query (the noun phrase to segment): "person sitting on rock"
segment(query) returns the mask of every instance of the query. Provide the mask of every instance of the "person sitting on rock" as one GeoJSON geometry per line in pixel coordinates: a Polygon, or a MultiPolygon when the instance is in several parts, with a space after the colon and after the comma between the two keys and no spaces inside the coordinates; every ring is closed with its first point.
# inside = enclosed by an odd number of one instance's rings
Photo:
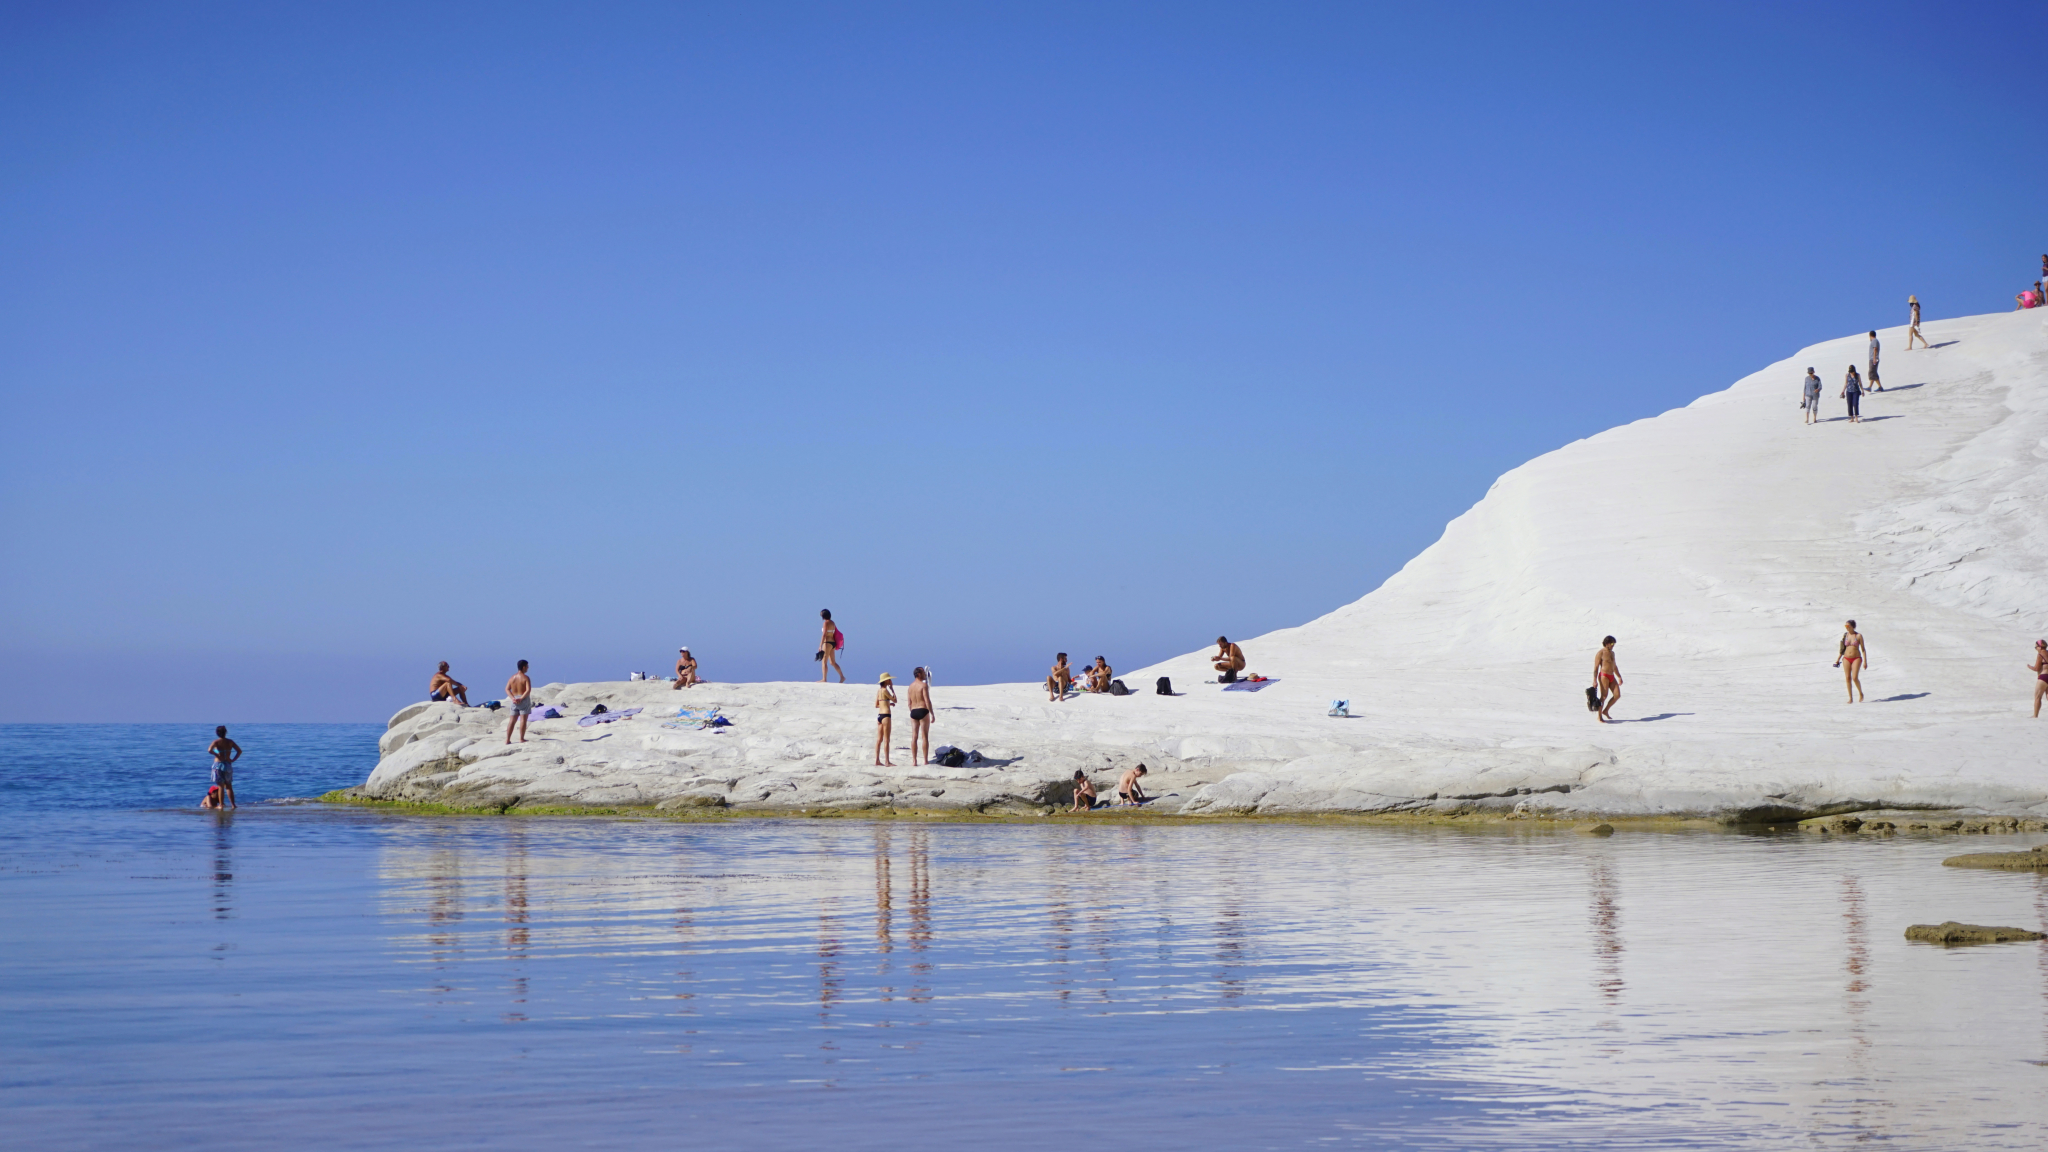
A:
{"type": "Polygon", "coordinates": [[[470,706],[466,698],[466,686],[453,679],[449,672],[449,662],[443,661],[439,663],[437,672],[430,681],[430,700],[436,702],[454,699],[466,708],[470,706]]]}
{"type": "Polygon", "coordinates": [[[1240,647],[1228,641],[1226,637],[1219,636],[1217,642],[1219,647],[1218,651],[1212,658],[1212,665],[1218,674],[1218,681],[1222,683],[1231,683],[1236,681],[1238,673],[1243,671],[1247,665],[1246,659],[1240,647]]]}
{"type": "Polygon", "coordinates": [[[1056,653],[1056,660],[1046,681],[1050,701],[1059,701],[1064,699],[1071,686],[1073,679],[1066,652],[1056,653]]]}
{"type": "Polygon", "coordinates": [[[1139,780],[1148,774],[1148,768],[1142,763],[1127,771],[1120,777],[1118,784],[1118,794],[1120,804],[1135,806],[1141,805],[1147,800],[1139,780]]]}
{"type": "Polygon", "coordinates": [[[699,683],[697,663],[686,646],[680,648],[675,670],[675,677],[672,687],[676,689],[692,686],[699,683]]]}
{"type": "Polygon", "coordinates": [[[1097,800],[1097,791],[1083,770],[1076,770],[1073,781],[1071,812],[1080,812],[1092,810],[1097,800]]]}
{"type": "Polygon", "coordinates": [[[1097,656],[1093,665],[1086,670],[1086,690],[1092,693],[1108,692],[1113,674],[1104,657],[1097,656]]]}

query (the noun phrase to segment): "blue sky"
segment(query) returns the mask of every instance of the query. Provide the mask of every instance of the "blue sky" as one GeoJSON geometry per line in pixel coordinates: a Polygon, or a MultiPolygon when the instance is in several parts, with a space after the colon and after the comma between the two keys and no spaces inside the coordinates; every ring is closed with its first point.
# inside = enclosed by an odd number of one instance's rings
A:
{"type": "Polygon", "coordinates": [[[932,663],[942,684],[1035,679],[1056,649],[1128,666],[1309,619],[1369,592],[1513,465],[1574,439],[1689,402],[1811,342],[1902,321],[1909,291],[1936,317],[2006,309],[2048,249],[2041,5],[1035,5],[13,5],[0,12],[0,606],[0,720],[376,720],[417,695],[439,658],[489,697],[521,656],[547,681],[662,669],[689,642],[715,679],[809,678],[818,607],[843,620],[852,676],[932,663]]]}

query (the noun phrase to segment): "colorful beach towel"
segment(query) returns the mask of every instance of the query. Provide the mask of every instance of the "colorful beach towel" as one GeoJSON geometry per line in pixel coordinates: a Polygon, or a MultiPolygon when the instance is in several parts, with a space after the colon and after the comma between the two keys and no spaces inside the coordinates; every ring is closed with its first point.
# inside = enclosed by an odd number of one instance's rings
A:
{"type": "Polygon", "coordinates": [[[1263,679],[1261,680],[1240,680],[1224,686],[1223,691],[1233,691],[1256,692],[1278,681],[1273,679],[1263,679]]]}
{"type": "Polygon", "coordinates": [[[633,716],[644,710],[640,707],[635,707],[618,711],[610,711],[600,714],[581,717],[578,721],[579,726],[588,727],[612,722],[633,716]]]}

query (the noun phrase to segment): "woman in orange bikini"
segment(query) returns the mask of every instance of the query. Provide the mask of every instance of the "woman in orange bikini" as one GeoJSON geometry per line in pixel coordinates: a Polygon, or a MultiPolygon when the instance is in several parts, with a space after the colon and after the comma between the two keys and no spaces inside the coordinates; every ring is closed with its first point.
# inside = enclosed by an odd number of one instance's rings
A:
{"type": "Polygon", "coordinates": [[[1846,622],[1844,635],[1839,642],[1837,666],[1843,668],[1849,703],[1859,702],[1864,697],[1859,674],[1868,664],[1865,640],[1856,630],[1856,622],[1852,619],[1846,622]]]}
{"type": "Polygon", "coordinates": [[[2036,660],[2028,668],[2038,676],[2034,686],[2033,709],[2034,719],[2039,717],[2044,695],[2048,695],[2048,640],[2037,640],[2035,651],[2036,660]]]}

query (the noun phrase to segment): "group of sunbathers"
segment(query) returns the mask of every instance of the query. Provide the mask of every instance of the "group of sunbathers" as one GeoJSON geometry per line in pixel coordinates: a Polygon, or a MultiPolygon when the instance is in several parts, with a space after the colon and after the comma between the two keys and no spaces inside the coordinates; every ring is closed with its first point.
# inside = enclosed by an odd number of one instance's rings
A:
{"type": "MultiPolygon", "coordinates": [[[[1140,781],[1150,773],[1143,763],[1122,773],[1118,781],[1116,806],[1140,806],[1149,799],[1145,794],[1140,781]]],[[[1074,774],[1070,812],[1090,811],[1098,806],[1098,792],[1084,770],[1077,770],[1074,774]]]]}
{"type": "MultiPolygon", "coordinates": [[[[1075,675],[1068,662],[1068,654],[1061,652],[1056,654],[1056,659],[1045,682],[1051,701],[1063,700],[1076,684],[1075,675]]],[[[1113,671],[1103,656],[1097,656],[1093,665],[1081,669],[1080,685],[1084,691],[1095,693],[1109,693],[1114,677],[1113,671]]]]}

